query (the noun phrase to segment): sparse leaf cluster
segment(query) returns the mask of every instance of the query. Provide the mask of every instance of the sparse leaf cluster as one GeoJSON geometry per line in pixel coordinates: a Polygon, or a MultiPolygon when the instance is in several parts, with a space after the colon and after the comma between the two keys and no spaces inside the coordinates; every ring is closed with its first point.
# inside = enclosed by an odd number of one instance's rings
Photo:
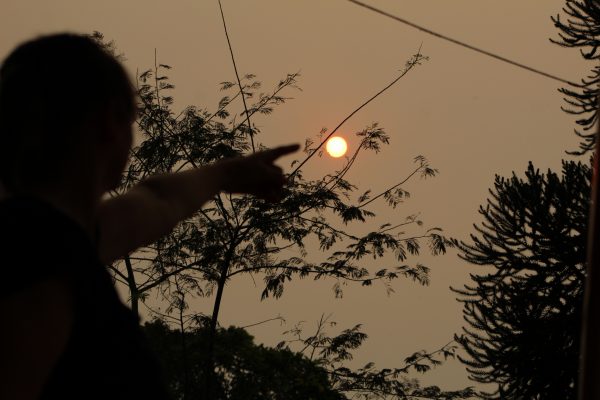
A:
{"type": "Polygon", "coordinates": [[[370,362],[359,368],[351,368],[346,364],[353,359],[352,352],[360,347],[368,337],[361,330],[361,325],[356,325],[349,329],[345,329],[333,336],[328,335],[327,329],[336,327],[336,323],[323,315],[317,324],[315,333],[305,337],[303,324],[299,323],[284,333],[291,339],[280,342],[276,348],[283,349],[289,349],[304,355],[327,371],[332,387],[349,399],[387,399],[391,400],[412,399],[438,399],[442,400],[461,399],[470,399],[476,395],[472,387],[456,391],[443,391],[435,386],[421,387],[417,379],[411,376],[412,372],[424,373],[442,363],[442,361],[456,356],[457,343],[451,342],[432,352],[422,351],[416,352],[405,359],[402,367],[378,369],[374,363],[370,362]]]}

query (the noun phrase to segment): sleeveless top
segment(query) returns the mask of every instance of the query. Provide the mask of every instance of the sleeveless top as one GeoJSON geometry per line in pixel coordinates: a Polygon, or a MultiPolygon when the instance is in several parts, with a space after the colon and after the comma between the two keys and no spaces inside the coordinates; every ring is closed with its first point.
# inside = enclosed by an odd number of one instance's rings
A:
{"type": "Polygon", "coordinates": [[[74,294],[73,326],[65,349],[54,368],[43,390],[41,399],[125,399],[162,400],[168,398],[159,363],[150,349],[139,325],[139,319],[119,298],[108,272],[98,258],[96,247],[81,226],[65,214],[40,198],[21,194],[0,200],[0,275],[3,281],[0,298],[22,290],[33,284],[56,277],[67,277],[74,294]]]}

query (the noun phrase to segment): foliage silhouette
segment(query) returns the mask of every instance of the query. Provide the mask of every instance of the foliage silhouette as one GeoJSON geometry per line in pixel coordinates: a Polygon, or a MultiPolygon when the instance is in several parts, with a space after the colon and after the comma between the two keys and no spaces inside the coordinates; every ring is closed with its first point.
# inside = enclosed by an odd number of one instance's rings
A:
{"type": "Polygon", "coordinates": [[[352,399],[442,399],[446,400],[457,399],[468,399],[475,396],[475,391],[471,387],[455,391],[443,391],[437,386],[421,387],[418,381],[411,376],[413,372],[424,373],[442,363],[441,359],[456,358],[457,344],[453,341],[434,351],[430,352],[424,350],[416,352],[405,359],[402,367],[378,369],[372,361],[359,368],[351,368],[346,364],[354,358],[352,352],[360,347],[367,338],[360,324],[348,329],[344,329],[336,335],[330,337],[326,329],[335,327],[336,323],[330,320],[330,316],[321,316],[315,331],[312,335],[305,335],[302,322],[298,324],[283,334],[290,338],[281,342],[276,347],[282,349],[291,349],[304,355],[324,368],[328,373],[332,387],[347,398],[352,399]]]}
{"type": "MultiPolygon", "coordinates": [[[[226,329],[218,328],[215,337],[214,363],[216,371],[214,383],[213,400],[226,399],[233,400],[240,399],[275,399],[298,400],[311,399],[336,400],[344,398],[330,387],[326,371],[321,367],[301,355],[288,350],[273,349],[253,344],[253,338],[244,329],[231,327],[226,329]]],[[[144,330],[163,365],[167,382],[173,399],[190,398],[204,398],[205,368],[205,360],[210,333],[208,326],[197,326],[184,332],[185,346],[182,345],[182,333],[178,330],[172,330],[164,321],[156,320],[144,325],[144,330]],[[190,362],[186,365],[182,360],[183,351],[190,362]],[[187,376],[188,382],[182,382],[187,376]]]]}
{"type": "MultiPolygon", "coordinates": [[[[334,322],[322,317],[318,324],[316,333],[304,338],[301,323],[286,333],[290,338],[273,348],[253,344],[253,338],[241,327],[218,328],[215,337],[214,363],[217,372],[212,399],[287,399],[383,399],[441,399],[446,400],[471,398],[474,393],[472,388],[449,392],[444,392],[435,386],[421,387],[417,380],[409,378],[411,370],[425,372],[441,362],[440,358],[454,357],[456,345],[451,343],[432,353],[418,352],[405,359],[405,365],[401,368],[379,370],[371,363],[357,369],[346,367],[345,362],[352,360],[352,351],[360,347],[367,337],[361,330],[360,325],[342,331],[336,336],[328,336],[325,328],[335,326],[334,322]]],[[[144,325],[144,330],[163,365],[173,399],[183,398],[184,379],[189,379],[187,395],[193,398],[203,398],[205,375],[204,361],[210,336],[209,325],[203,325],[201,321],[183,333],[186,345],[182,344],[180,331],[158,319],[144,325]],[[194,362],[185,363],[185,358],[194,362]]]]}
{"type": "Polygon", "coordinates": [[[586,164],[564,161],[561,176],[551,171],[542,174],[530,163],[523,180],[514,174],[510,179],[497,176],[487,204],[479,209],[484,221],[480,226],[474,225],[477,234],[471,234],[472,244],[459,243],[460,258],[484,268],[479,274],[471,274],[472,283],[454,291],[460,295],[459,299],[464,305],[463,314],[468,327],[464,328],[464,335],[455,337],[467,352],[468,357],[459,357],[467,366],[471,379],[481,383],[498,384],[497,391],[482,394],[487,399],[576,399],[575,383],[577,375],[583,288],[585,270],[587,223],[592,171],[586,164]]]}
{"type": "Polygon", "coordinates": [[[575,133],[581,140],[578,150],[567,152],[570,154],[581,155],[594,151],[596,138],[594,127],[597,116],[597,109],[598,87],[600,83],[600,68],[597,64],[600,57],[598,50],[600,43],[600,3],[592,0],[567,0],[563,10],[567,17],[565,22],[559,15],[551,18],[559,30],[559,40],[551,39],[551,41],[565,47],[579,48],[582,56],[587,60],[596,60],[595,65],[587,77],[582,79],[580,85],[560,89],[567,106],[562,109],[570,114],[575,115],[580,129],[575,129],[575,133]]]}

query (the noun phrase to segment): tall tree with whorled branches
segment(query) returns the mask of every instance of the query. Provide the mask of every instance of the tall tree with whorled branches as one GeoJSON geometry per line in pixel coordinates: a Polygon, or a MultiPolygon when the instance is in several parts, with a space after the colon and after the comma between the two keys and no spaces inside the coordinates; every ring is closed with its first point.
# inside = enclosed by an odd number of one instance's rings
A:
{"type": "Polygon", "coordinates": [[[562,175],[552,172],[542,173],[530,163],[523,179],[514,174],[511,178],[496,177],[487,205],[479,208],[484,221],[475,227],[476,234],[471,234],[471,243],[459,243],[460,258],[481,267],[479,272],[471,274],[472,281],[460,289],[454,289],[463,305],[464,318],[467,324],[462,335],[456,338],[467,353],[466,357],[459,357],[467,366],[471,379],[481,383],[494,385],[497,389],[482,395],[487,399],[575,399],[578,362],[583,288],[585,269],[587,226],[591,181],[591,168],[583,163],[563,162],[562,175]]]}
{"type": "Polygon", "coordinates": [[[600,67],[597,62],[600,58],[600,3],[592,0],[567,0],[563,10],[564,16],[558,15],[552,18],[555,25],[558,29],[559,38],[551,41],[565,47],[579,49],[584,59],[593,61],[593,65],[588,76],[582,79],[579,85],[559,89],[562,94],[567,105],[562,109],[568,113],[576,116],[576,121],[579,127],[575,129],[575,134],[581,139],[578,150],[569,153],[580,155],[593,151],[595,147],[596,133],[593,128],[597,117],[597,108],[598,88],[600,84],[600,67]]]}

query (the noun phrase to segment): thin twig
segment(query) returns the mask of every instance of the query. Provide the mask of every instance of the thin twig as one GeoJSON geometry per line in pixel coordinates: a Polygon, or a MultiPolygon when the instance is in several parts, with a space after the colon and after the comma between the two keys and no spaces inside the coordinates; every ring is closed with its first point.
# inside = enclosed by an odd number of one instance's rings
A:
{"type": "Polygon", "coordinates": [[[222,0],[218,0],[223,25],[231,57],[236,77],[238,84],[242,97],[245,112],[246,116],[246,121],[248,128],[248,132],[251,142],[252,150],[254,154],[255,151],[255,147],[250,119],[250,115],[248,111],[242,85],[239,76],[232,47],[228,33],[227,27],[222,6],[221,1],[222,0]]]}
{"type": "Polygon", "coordinates": [[[402,71],[400,75],[373,96],[364,102],[357,108],[353,111],[338,124],[334,130],[330,132],[311,153],[300,163],[288,177],[288,180],[292,178],[296,173],[309,159],[313,157],[334,133],[347,121],[363,108],[387,90],[402,78],[416,65],[420,63],[423,58],[421,54],[421,47],[420,46],[417,54],[408,62],[406,68],[402,71]]]}
{"type": "Polygon", "coordinates": [[[258,322],[244,326],[242,326],[239,328],[245,329],[251,327],[252,327],[266,323],[278,320],[283,322],[284,323],[285,323],[285,319],[279,315],[276,317],[272,318],[258,322]]]}
{"type": "Polygon", "coordinates": [[[400,186],[405,183],[413,176],[424,167],[421,165],[417,168],[403,180],[377,195],[367,201],[364,202],[357,206],[357,208],[362,208],[378,199],[379,198],[390,192],[394,189],[400,186]]]}

